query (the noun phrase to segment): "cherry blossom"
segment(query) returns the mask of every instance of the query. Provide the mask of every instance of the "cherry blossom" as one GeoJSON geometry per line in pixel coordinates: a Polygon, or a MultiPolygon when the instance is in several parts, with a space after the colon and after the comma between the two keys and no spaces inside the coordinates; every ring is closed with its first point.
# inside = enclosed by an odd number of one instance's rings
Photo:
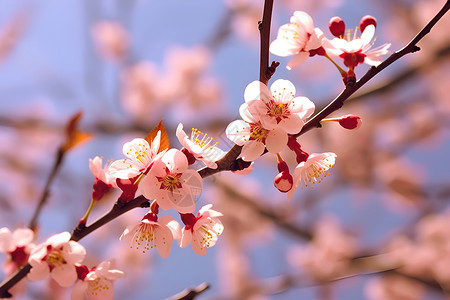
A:
{"type": "Polygon", "coordinates": [[[294,134],[299,133],[304,124],[304,120],[308,118],[314,111],[315,107],[314,103],[305,97],[295,97],[296,90],[294,85],[289,80],[278,79],[270,86],[270,92],[266,85],[259,81],[255,81],[249,84],[246,88],[244,94],[245,103],[241,106],[241,116],[248,111],[253,116],[260,120],[262,125],[265,129],[272,130],[280,128],[288,134],[294,134]]]}
{"type": "Polygon", "coordinates": [[[69,240],[71,235],[68,231],[51,236],[46,242],[35,247],[30,254],[28,262],[32,267],[28,277],[29,280],[34,281],[42,280],[49,276],[61,286],[66,287],[73,285],[77,279],[77,273],[75,265],[81,263],[86,254],[84,247],[80,244],[74,241],[69,240]]]}
{"type": "Polygon", "coordinates": [[[288,133],[294,134],[300,131],[304,124],[304,120],[312,114],[315,108],[313,103],[305,97],[294,97],[295,93],[295,88],[291,82],[279,79],[273,83],[270,90],[261,82],[255,81],[248,85],[244,93],[244,98],[246,102],[240,106],[240,114],[243,120],[236,120],[230,123],[226,130],[227,137],[239,146],[243,146],[240,156],[244,161],[254,161],[263,153],[265,148],[272,153],[278,153],[284,149],[288,141],[288,133]]]}
{"type": "MultiPolygon", "coordinates": [[[[391,44],[384,44],[376,48],[371,50],[375,40],[372,41],[375,32],[376,22],[374,18],[366,16],[361,20],[361,30],[362,32],[361,37],[356,36],[357,30],[354,31],[353,37],[351,37],[351,32],[349,29],[345,35],[338,32],[333,33],[340,36],[330,40],[326,38],[322,39],[322,44],[325,49],[327,54],[341,58],[344,60],[344,64],[351,70],[361,63],[365,63],[372,66],[377,66],[384,60],[380,57],[389,53],[388,49],[391,44]]],[[[343,23],[342,19],[338,18],[339,24],[343,23]]],[[[330,25],[330,30],[333,28],[331,23],[330,25]]]]}
{"type": "Polygon", "coordinates": [[[121,179],[127,179],[135,177],[143,173],[147,173],[153,162],[164,154],[164,151],[158,153],[160,145],[161,133],[159,130],[158,133],[150,145],[145,139],[139,138],[134,139],[131,141],[124,144],[123,148],[123,152],[128,159],[117,160],[112,163],[110,167],[110,174],[121,179]]]}
{"type": "Polygon", "coordinates": [[[154,247],[156,248],[161,257],[166,258],[169,256],[173,239],[178,239],[180,235],[180,225],[170,216],[165,215],[160,218],[158,218],[156,214],[150,211],[150,212],[146,214],[140,222],[127,227],[121,235],[120,240],[124,239],[126,237],[131,237],[131,244],[130,248],[134,248],[138,249],[142,248],[142,252],[144,253],[154,247]]]}
{"type": "Polygon", "coordinates": [[[196,170],[188,169],[188,161],[185,154],[176,149],[169,149],[166,153],[160,160],[156,160],[146,177],[141,182],[142,192],[145,197],[149,199],[156,199],[159,206],[165,210],[172,208],[181,213],[192,213],[195,209],[194,196],[199,195],[202,190],[203,182],[201,177],[196,170]]]}
{"type": "Polygon", "coordinates": [[[113,269],[112,262],[110,261],[103,261],[97,266],[90,270],[86,270],[87,274],[83,274],[81,280],[77,282],[72,291],[71,296],[71,300],[82,300],[86,298],[89,300],[104,300],[113,299],[113,282],[117,279],[124,277],[125,273],[122,271],[117,269],[113,269]]]}
{"type": "Polygon", "coordinates": [[[299,186],[303,187],[307,187],[311,184],[320,183],[323,177],[330,175],[326,173],[324,173],[334,166],[335,162],[336,154],[329,152],[319,154],[317,153],[313,153],[304,161],[299,163],[296,168],[294,172],[294,185],[292,189],[288,192],[288,198],[290,199],[299,186]]]}
{"type": "MultiPolygon", "coordinates": [[[[239,146],[243,146],[239,158],[241,158],[245,161],[254,161],[263,154],[265,148],[272,153],[277,153],[283,150],[287,142],[287,134],[280,128],[273,130],[268,130],[264,128],[260,122],[253,119],[254,121],[235,120],[228,125],[226,129],[226,134],[229,139],[239,146]]],[[[251,120],[252,116],[248,114],[247,120],[251,120]]]]}
{"type": "Polygon", "coordinates": [[[199,255],[206,255],[207,251],[207,248],[214,246],[218,240],[218,236],[222,234],[224,227],[218,217],[222,217],[222,213],[216,211],[211,209],[212,204],[210,204],[202,207],[197,214],[197,216],[190,214],[181,215],[183,221],[186,225],[181,232],[181,238],[179,241],[179,246],[183,248],[190,244],[191,244],[195,253],[199,255]]]}
{"type": "Polygon", "coordinates": [[[28,260],[29,255],[32,250],[36,245],[32,242],[34,238],[34,233],[31,229],[27,228],[19,228],[12,232],[7,228],[5,227],[0,229],[0,252],[4,253],[8,255],[4,268],[5,273],[10,274],[15,271],[20,267],[24,265],[28,260]]]}
{"type": "Polygon", "coordinates": [[[318,28],[314,28],[313,20],[307,13],[300,11],[295,11],[293,16],[290,19],[290,23],[281,26],[278,32],[277,39],[272,42],[269,49],[271,53],[282,57],[295,55],[287,65],[287,69],[291,69],[299,66],[310,56],[317,54],[326,54],[323,52],[321,41],[324,35],[322,31],[318,28]]]}
{"type": "Polygon", "coordinates": [[[214,163],[225,155],[224,151],[217,147],[217,143],[212,145],[211,145],[213,138],[207,136],[207,134],[202,132],[194,128],[192,129],[191,138],[184,132],[182,123],[179,123],[176,131],[176,135],[179,141],[183,146],[185,151],[181,151],[187,156],[189,164],[192,164],[191,157],[195,160],[200,160],[204,162],[207,167],[216,169],[218,164],[214,163]]]}

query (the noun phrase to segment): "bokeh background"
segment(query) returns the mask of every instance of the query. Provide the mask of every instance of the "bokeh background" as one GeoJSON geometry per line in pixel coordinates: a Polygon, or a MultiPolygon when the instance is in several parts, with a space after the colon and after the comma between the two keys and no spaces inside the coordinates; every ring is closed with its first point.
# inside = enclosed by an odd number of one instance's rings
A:
{"type": "MultiPolygon", "coordinates": [[[[306,152],[335,152],[338,158],[330,176],[312,189],[298,190],[291,201],[274,188],[272,182],[277,173],[275,156],[265,155],[256,161],[253,173],[245,176],[223,172],[206,179],[204,191],[197,201],[198,208],[208,203],[223,213],[224,233],[205,257],[198,257],[191,248],[181,249],[174,243],[169,259],[163,259],[154,251],[142,256],[118,239],[124,228],[142,217],[146,209],[131,211],[81,241],[88,251],[87,265],[94,265],[105,259],[115,258],[117,266],[129,275],[115,283],[116,299],[165,299],[186,288],[208,282],[212,287],[197,299],[360,299],[383,300],[450,299],[450,213],[447,209],[450,198],[449,120],[450,108],[450,55],[449,16],[445,17],[419,45],[423,50],[407,56],[385,70],[365,86],[333,116],[351,113],[361,117],[363,124],[358,131],[349,131],[330,123],[301,136],[300,143],[306,152]]],[[[0,8],[0,227],[17,228],[29,222],[55,159],[57,149],[64,139],[64,125],[75,112],[83,111],[80,129],[93,134],[92,140],[68,152],[52,186],[49,200],[39,219],[38,243],[55,233],[72,230],[87,208],[94,179],[88,168],[88,159],[98,155],[108,159],[122,159],[122,144],[136,137],[143,137],[163,118],[173,147],[181,147],[174,135],[179,121],[187,128],[196,127],[214,137],[224,151],[233,146],[224,133],[227,124],[238,117],[245,87],[259,76],[259,35],[256,24],[262,17],[263,0],[176,0],[156,1],[134,0],[47,0],[23,1],[3,0],[0,8]]],[[[400,49],[430,20],[443,4],[443,0],[314,1],[298,0],[275,0],[271,36],[275,38],[278,27],[287,23],[294,10],[305,11],[313,17],[315,24],[331,38],[327,28],[328,20],[335,15],[342,17],[349,29],[357,27],[361,17],[369,13],[378,19],[375,46],[390,42],[392,51],[400,49]]],[[[343,88],[339,73],[323,57],[313,57],[298,69],[287,71],[285,66],[289,58],[270,57],[282,63],[271,80],[280,78],[292,80],[298,93],[312,100],[318,109],[330,102],[343,88]]],[[[32,282],[21,299],[68,299],[70,292],[48,282],[32,282]]],[[[94,209],[92,220],[108,211],[119,194],[113,193],[94,209]]],[[[292,167],[296,158],[287,152],[282,154],[292,167]]],[[[355,72],[360,78],[368,68],[360,65],[355,72]]]]}

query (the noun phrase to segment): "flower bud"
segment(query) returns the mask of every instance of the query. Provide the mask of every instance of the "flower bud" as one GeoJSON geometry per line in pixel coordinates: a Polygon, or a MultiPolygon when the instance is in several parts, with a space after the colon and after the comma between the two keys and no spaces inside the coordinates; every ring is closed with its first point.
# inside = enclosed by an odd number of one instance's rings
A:
{"type": "Polygon", "coordinates": [[[355,115],[344,115],[346,116],[342,116],[338,121],[340,125],[346,129],[353,130],[353,129],[357,129],[361,126],[362,122],[360,117],[355,115]]]}
{"type": "Polygon", "coordinates": [[[332,18],[331,18],[329,22],[329,29],[332,34],[336,37],[340,38],[344,36],[345,30],[345,24],[343,20],[340,17],[336,16],[332,18]]]}
{"type": "Polygon", "coordinates": [[[293,185],[293,178],[289,172],[287,171],[282,171],[276,176],[274,181],[274,185],[280,192],[285,193],[286,193],[292,189],[293,185]]]}
{"type": "Polygon", "coordinates": [[[374,25],[376,28],[377,23],[375,18],[373,16],[367,15],[363,17],[362,17],[360,21],[360,29],[362,33],[368,25],[374,25]]]}

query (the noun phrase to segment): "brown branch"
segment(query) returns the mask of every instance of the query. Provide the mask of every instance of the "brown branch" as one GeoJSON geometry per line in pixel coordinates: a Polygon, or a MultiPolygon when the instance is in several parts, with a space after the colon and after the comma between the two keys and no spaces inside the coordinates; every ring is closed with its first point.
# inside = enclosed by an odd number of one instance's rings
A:
{"type": "Polygon", "coordinates": [[[376,67],[374,66],[370,68],[366,74],[353,85],[347,85],[345,89],[327,106],[305,124],[300,132],[294,135],[295,138],[314,128],[320,128],[322,124],[319,122],[333,112],[341,108],[346,100],[366,83],[376,75],[390,65],[405,55],[411,53],[421,50],[417,45],[420,40],[428,34],[434,26],[446,13],[450,8],[450,0],[447,0],[445,4],[442,8],[428,24],[402,49],[395,52],[382,63],[376,67]]]}
{"type": "Polygon", "coordinates": [[[61,166],[66,152],[60,146],[56,154],[56,158],[54,162],[53,167],[44,187],[43,191],[41,195],[37,206],[29,223],[28,227],[33,230],[37,227],[37,220],[39,216],[42,209],[46,203],[50,192],[50,187],[57,173],[61,166]]]}
{"type": "MultiPolygon", "coordinates": [[[[124,204],[116,203],[109,212],[90,225],[88,226],[77,226],[73,231],[71,238],[74,241],[78,241],[89,234],[123,214],[127,212],[132,209],[139,207],[144,207],[148,206],[148,199],[141,195],[130,201],[124,204]]],[[[31,267],[28,263],[22,267],[7,281],[0,286],[0,298],[6,298],[11,297],[8,290],[12,287],[28,274],[31,268],[31,267]]]]}
{"type": "Polygon", "coordinates": [[[273,0],[265,0],[262,21],[259,22],[260,40],[260,69],[259,80],[267,85],[268,81],[274,72],[275,68],[273,71],[269,70],[269,56],[270,34],[271,21],[273,6],[273,0]]]}

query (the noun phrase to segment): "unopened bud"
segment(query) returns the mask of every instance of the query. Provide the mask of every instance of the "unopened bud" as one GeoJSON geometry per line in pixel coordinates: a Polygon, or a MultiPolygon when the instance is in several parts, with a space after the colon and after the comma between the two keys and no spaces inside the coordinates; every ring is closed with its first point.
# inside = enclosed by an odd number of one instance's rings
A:
{"type": "Polygon", "coordinates": [[[375,18],[373,16],[367,15],[363,17],[362,17],[360,21],[360,29],[362,33],[368,25],[374,25],[376,28],[377,23],[375,18]]]}
{"type": "Polygon", "coordinates": [[[286,193],[292,189],[293,185],[293,178],[289,172],[287,171],[282,171],[276,176],[274,181],[274,185],[280,192],[285,193],[286,193]]]}
{"type": "Polygon", "coordinates": [[[332,34],[336,37],[340,38],[344,36],[345,30],[345,24],[343,20],[340,17],[336,16],[332,18],[331,18],[329,22],[329,29],[332,34]]]}
{"type": "Polygon", "coordinates": [[[344,116],[337,118],[322,119],[321,123],[328,122],[333,122],[331,121],[337,122],[343,127],[346,129],[352,130],[357,129],[361,126],[362,122],[360,117],[355,115],[344,115],[344,116]]]}
{"type": "Polygon", "coordinates": [[[362,122],[360,117],[355,115],[344,115],[346,116],[342,116],[339,120],[339,124],[346,129],[352,130],[357,129],[361,126],[362,122]]]}

